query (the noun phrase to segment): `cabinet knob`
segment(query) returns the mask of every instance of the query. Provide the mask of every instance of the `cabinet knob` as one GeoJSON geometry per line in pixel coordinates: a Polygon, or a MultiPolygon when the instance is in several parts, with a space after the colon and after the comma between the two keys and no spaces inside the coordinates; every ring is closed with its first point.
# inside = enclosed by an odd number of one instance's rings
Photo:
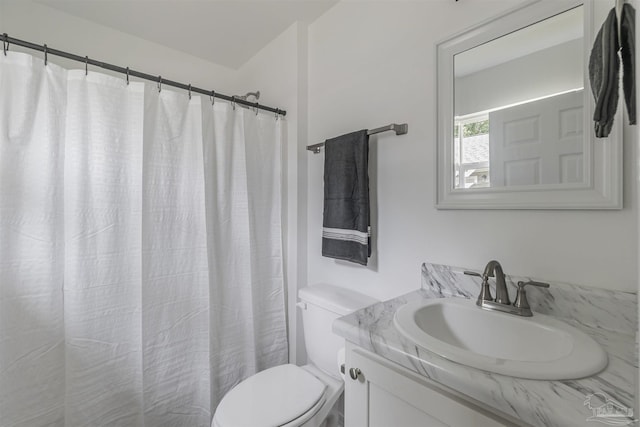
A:
{"type": "Polygon", "coordinates": [[[357,380],[360,374],[361,374],[361,370],[358,368],[350,368],[349,370],[349,374],[350,376],[353,380],[357,380]]]}

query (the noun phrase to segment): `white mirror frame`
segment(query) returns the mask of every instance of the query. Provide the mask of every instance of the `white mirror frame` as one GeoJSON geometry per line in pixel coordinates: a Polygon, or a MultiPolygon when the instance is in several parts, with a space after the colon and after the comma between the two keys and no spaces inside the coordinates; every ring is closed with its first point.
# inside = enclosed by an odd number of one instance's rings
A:
{"type": "Polygon", "coordinates": [[[436,208],[441,209],[622,209],[622,187],[623,183],[622,162],[623,135],[622,131],[624,99],[621,93],[612,131],[608,138],[595,138],[593,114],[595,106],[588,77],[588,59],[595,36],[601,24],[594,22],[593,0],[534,0],[453,36],[437,44],[437,105],[436,208]],[[479,189],[456,189],[454,185],[453,158],[454,88],[454,55],[572,8],[584,4],[584,102],[583,119],[585,140],[584,163],[584,183],[560,186],[554,185],[516,188],[512,187],[479,189]]]}

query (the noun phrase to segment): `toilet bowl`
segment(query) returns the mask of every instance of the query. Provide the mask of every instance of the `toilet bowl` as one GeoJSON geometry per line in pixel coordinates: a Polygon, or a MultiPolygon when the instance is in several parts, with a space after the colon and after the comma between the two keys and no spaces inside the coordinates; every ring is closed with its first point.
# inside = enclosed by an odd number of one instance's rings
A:
{"type": "Polygon", "coordinates": [[[226,395],[216,411],[212,427],[275,426],[298,427],[296,426],[313,427],[321,425],[343,390],[342,382],[323,373],[311,365],[300,367],[290,364],[274,367],[260,372],[240,383],[226,395]]]}
{"type": "Polygon", "coordinates": [[[212,421],[212,427],[320,427],[328,420],[328,416],[343,392],[344,384],[338,360],[338,353],[344,346],[344,340],[332,333],[332,324],[335,319],[377,302],[374,298],[347,289],[327,284],[320,284],[300,289],[298,296],[301,301],[298,305],[302,310],[305,345],[310,363],[301,367],[291,364],[281,365],[264,370],[244,380],[227,393],[219,404],[212,421]]]}

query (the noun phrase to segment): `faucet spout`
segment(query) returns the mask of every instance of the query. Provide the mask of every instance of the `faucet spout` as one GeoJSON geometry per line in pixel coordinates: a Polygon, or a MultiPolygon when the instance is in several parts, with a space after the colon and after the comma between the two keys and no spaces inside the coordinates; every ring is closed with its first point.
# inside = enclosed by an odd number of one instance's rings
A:
{"type": "Polygon", "coordinates": [[[496,295],[494,301],[499,304],[510,305],[511,303],[509,298],[508,291],[506,285],[505,276],[502,268],[499,262],[495,260],[491,260],[486,266],[483,275],[484,279],[488,281],[488,277],[495,277],[496,281],[496,295]]]}

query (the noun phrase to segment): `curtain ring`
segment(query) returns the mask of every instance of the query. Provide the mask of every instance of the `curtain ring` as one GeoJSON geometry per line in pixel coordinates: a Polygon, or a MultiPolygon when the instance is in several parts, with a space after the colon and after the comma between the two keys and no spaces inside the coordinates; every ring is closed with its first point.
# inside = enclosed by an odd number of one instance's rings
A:
{"type": "Polygon", "coordinates": [[[85,76],[89,75],[88,74],[88,56],[85,56],[85,76]]]}
{"type": "Polygon", "coordinates": [[[130,74],[129,76],[130,71],[129,67],[126,67],[126,82],[128,86],[130,82],[130,74]]]}
{"type": "Polygon", "coordinates": [[[9,47],[8,38],[8,37],[7,33],[3,33],[3,48],[4,56],[7,56],[7,51],[9,47]]]}
{"type": "Polygon", "coordinates": [[[260,103],[256,102],[255,113],[257,117],[258,114],[259,104],[260,103]]]}
{"type": "Polygon", "coordinates": [[[191,89],[192,85],[190,83],[188,86],[188,92],[189,100],[191,100],[192,96],[191,89]]]}
{"type": "Polygon", "coordinates": [[[160,93],[162,89],[161,87],[162,85],[162,77],[160,76],[158,76],[158,84],[157,82],[158,92],[160,93]]]}
{"type": "Polygon", "coordinates": [[[215,91],[212,90],[211,93],[210,97],[212,106],[215,104],[215,91]]]}
{"type": "Polygon", "coordinates": [[[236,108],[235,101],[235,96],[232,96],[232,105],[234,112],[236,108]]]}
{"type": "Polygon", "coordinates": [[[46,44],[44,44],[44,65],[47,66],[48,62],[48,48],[46,44]]]}

